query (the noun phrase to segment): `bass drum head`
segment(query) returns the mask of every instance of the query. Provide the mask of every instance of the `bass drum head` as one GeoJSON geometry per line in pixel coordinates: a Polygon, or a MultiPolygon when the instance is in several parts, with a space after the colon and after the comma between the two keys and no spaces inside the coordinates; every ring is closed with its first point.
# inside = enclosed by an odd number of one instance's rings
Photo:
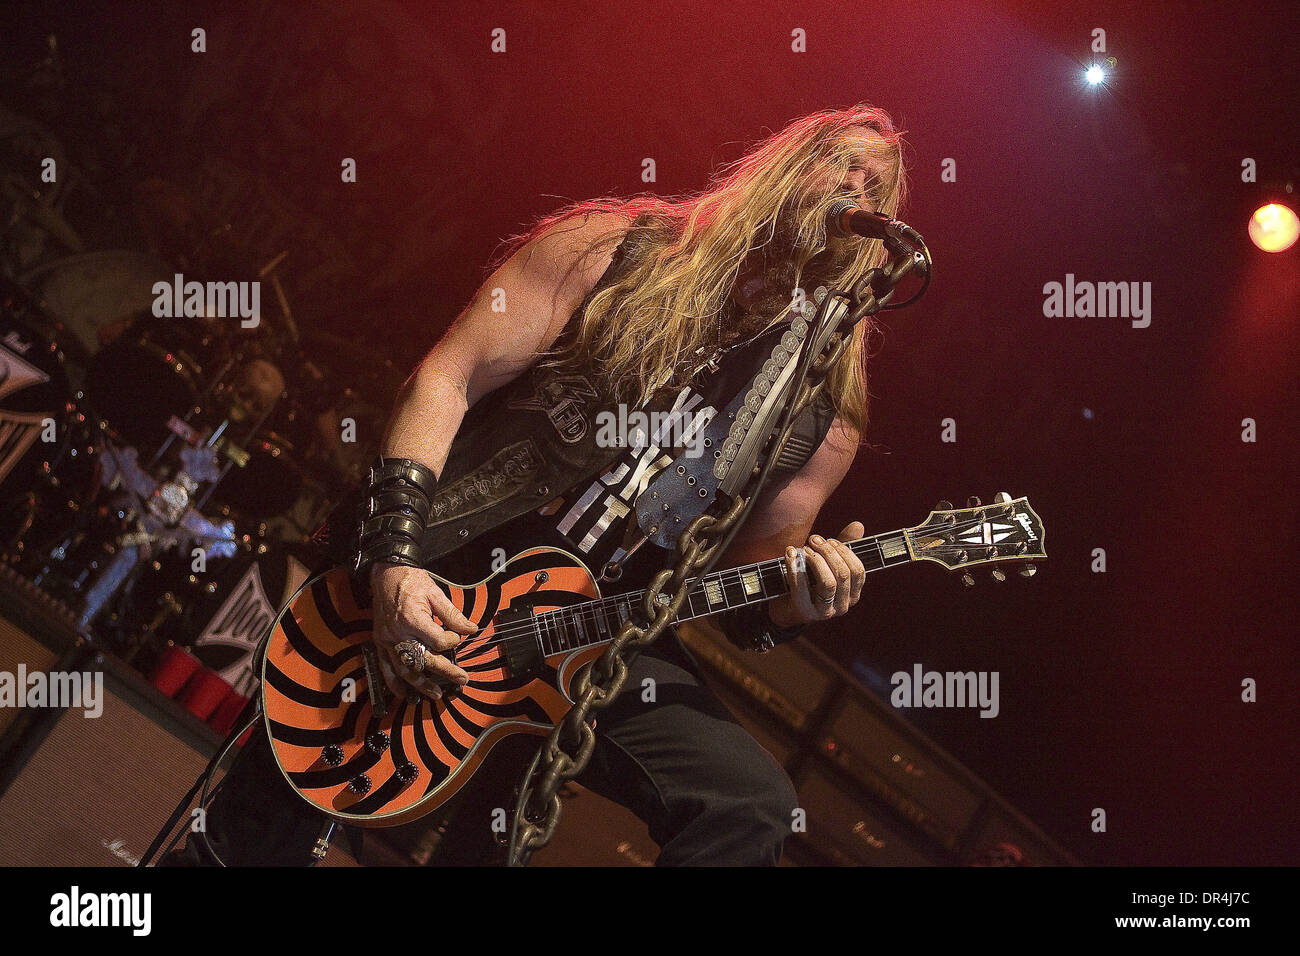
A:
{"type": "Polygon", "coordinates": [[[32,321],[35,315],[16,315],[12,299],[6,299],[6,308],[0,308],[0,552],[11,561],[40,550],[45,542],[55,540],[71,526],[78,512],[94,495],[96,476],[94,446],[86,421],[75,405],[60,344],[32,321]]]}
{"type": "Polygon", "coordinates": [[[295,458],[295,449],[292,443],[272,431],[243,449],[247,456],[242,466],[231,467],[215,486],[209,499],[211,504],[226,508],[241,518],[256,521],[264,521],[287,512],[302,494],[303,477],[295,458]]]}
{"type": "Polygon", "coordinates": [[[142,450],[152,451],[169,436],[168,423],[173,416],[182,420],[200,400],[204,390],[227,357],[224,341],[210,322],[196,318],[161,319],[146,313],[91,359],[85,385],[89,408],[122,440],[142,450]]]}

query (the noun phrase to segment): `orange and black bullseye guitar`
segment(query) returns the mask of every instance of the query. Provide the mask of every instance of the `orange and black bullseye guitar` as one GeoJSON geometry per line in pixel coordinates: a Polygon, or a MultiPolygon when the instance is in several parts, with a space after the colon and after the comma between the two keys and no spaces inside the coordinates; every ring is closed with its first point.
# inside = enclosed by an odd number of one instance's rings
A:
{"type": "MultiPolygon", "coordinates": [[[[462,586],[433,575],[453,603],[480,629],[455,649],[455,662],[469,674],[469,683],[434,702],[421,696],[393,697],[377,671],[368,596],[346,568],[327,571],[308,580],[279,615],[269,637],[262,673],[262,705],[275,757],[284,776],[300,795],[328,815],[356,825],[375,827],[404,823],[436,809],[461,788],[500,739],[515,733],[546,735],[570,708],[569,688],[580,666],[597,657],[644,598],[644,591],[601,597],[594,577],[577,557],[553,548],[537,548],[519,553],[494,574],[477,584],[462,586]]],[[[848,543],[869,571],[926,559],[956,570],[997,562],[1043,559],[1044,526],[1025,500],[1002,495],[991,506],[933,511],[922,525],[848,543]]],[[[784,562],[773,559],[696,578],[677,619],[689,620],[786,593],[784,562]]]]}

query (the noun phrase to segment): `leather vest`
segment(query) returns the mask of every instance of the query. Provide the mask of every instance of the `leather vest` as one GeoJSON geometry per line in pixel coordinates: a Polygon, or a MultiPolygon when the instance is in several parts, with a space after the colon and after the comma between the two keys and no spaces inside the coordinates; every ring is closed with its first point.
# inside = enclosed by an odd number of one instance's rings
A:
{"type": "MultiPolygon", "coordinates": [[[[582,374],[534,366],[506,385],[486,395],[467,412],[454,440],[432,499],[430,514],[421,544],[421,561],[426,567],[480,535],[542,505],[605,470],[624,450],[597,444],[597,416],[604,410],[617,416],[617,408],[605,402],[593,380],[582,374]]],[[[755,376],[785,326],[779,326],[724,354],[714,370],[704,370],[693,385],[707,403],[720,410],[755,376]]],[[[771,488],[779,487],[801,468],[824,438],[835,415],[825,396],[802,414],[768,481],[771,488]]],[[[330,558],[341,564],[349,563],[356,549],[357,510],[365,491],[359,490],[332,514],[325,537],[330,558]]],[[[595,294],[615,280],[629,264],[625,242],[619,245],[607,269],[574,313],[563,334],[570,334],[595,294]]],[[[668,411],[679,396],[680,386],[662,389],[646,405],[644,411],[668,411]]]]}

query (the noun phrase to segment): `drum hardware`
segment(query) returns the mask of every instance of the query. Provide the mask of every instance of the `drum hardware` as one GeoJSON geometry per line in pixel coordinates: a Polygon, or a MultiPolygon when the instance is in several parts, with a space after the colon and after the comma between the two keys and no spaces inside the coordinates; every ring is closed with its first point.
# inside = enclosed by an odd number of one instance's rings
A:
{"type": "MultiPolygon", "coordinates": [[[[71,590],[82,597],[79,622],[86,627],[102,615],[110,603],[125,596],[140,567],[159,553],[172,549],[185,553],[197,546],[203,549],[205,560],[234,554],[234,522],[227,520],[217,523],[201,514],[193,505],[193,498],[202,482],[183,469],[161,482],[140,467],[135,447],[118,447],[105,435],[101,457],[101,481],[104,488],[119,492],[115,507],[124,527],[104,540],[103,527],[99,528],[99,553],[108,558],[101,570],[96,561],[69,582],[71,590]]],[[[80,521],[77,527],[51,554],[52,559],[67,561],[70,540],[88,531],[80,521]]],[[[201,458],[195,458],[195,467],[201,467],[201,458]]]]}
{"type": "Polygon", "coordinates": [[[148,268],[143,256],[87,253],[33,271],[51,291],[59,275],[61,302],[79,324],[64,330],[27,297],[0,286],[0,345],[14,367],[33,366],[26,377],[0,376],[0,408],[10,408],[9,395],[25,397],[14,411],[58,421],[59,447],[32,449],[33,469],[0,486],[0,544],[9,541],[4,558],[76,608],[79,622],[134,664],[147,664],[147,651],[173,639],[188,645],[205,626],[194,627],[195,613],[226,617],[234,629],[206,635],[206,654],[234,653],[227,636],[245,641],[245,618],[281,601],[278,591],[252,601],[251,564],[273,564],[303,542],[333,508],[344,485],[359,480],[369,462],[401,378],[389,360],[360,352],[357,343],[297,327],[280,274],[283,253],[256,272],[275,291],[277,320],[253,335],[202,318],[161,320],[139,306],[148,268]],[[86,286],[109,291],[110,312],[96,312],[86,286]],[[195,548],[201,549],[209,572],[190,573],[195,548]],[[241,603],[235,609],[207,607],[236,595],[241,603]],[[74,344],[74,365],[65,370],[63,348],[74,344]],[[355,441],[340,430],[347,418],[355,422],[355,441]],[[48,537],[38,546],[31,533],[44,527],[48,537]]]}
{"type": "Polygon", "coordinates": [[[289,255],[286,249],[275,257],[258,271],[259,279],[269,279],[281,310],[281,318],[292,342],[296,346],[300,343],[300,337],[299,331],[293,316],[283,286],[278,275],[274,273],[275,268],[289,255]]]}
{"type": "MultiPolygon", "coordinates": [[[[153,642],[151,638],[155,637],[168,619],[178,617],[184,610],[171,591],[166,591],[159,600],[157,611],[147,625],[131,638],[120,655],[127,663],[133,663],[141,650],[153,642]]],[[[153,569],[158,570],[160,566],[156,561],[153,569]]]]}
{"type": "MultiPolygon", "coordinates": [[[[150,461],[151,468],[158,464],[177,438],[184,434],[198,434],[190,420],[200,413],[219,388],[220,379],[234,367],[236,359],[230,358],[225,361],[221,369],[195,402],[189,406],[178,428],[169,428],[169,433],[150,461]]],[[[225,421],[218,428],[217,434],[227,426],[225,421]]]]}

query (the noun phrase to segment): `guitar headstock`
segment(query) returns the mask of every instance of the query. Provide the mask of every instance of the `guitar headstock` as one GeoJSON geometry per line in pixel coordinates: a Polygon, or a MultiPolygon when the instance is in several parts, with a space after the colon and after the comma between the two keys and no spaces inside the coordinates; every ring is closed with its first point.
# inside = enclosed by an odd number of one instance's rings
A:
{"type": "MultiPolygon", "coordinates": [[[[980,565],[1019,562],[1022,576],[1031,577],[1036,570],[1031,561],[1046,558],[1044,525],[1025,498],[1013,499],[1003,491],[988,505],[981,504],[978,498],[970,498],[967,508],[955,509],[947,502],[940,502],[923,523],[904,532],[916,559],[934,561],[953,571],[963,571],[980,565]]],[[[994,578],[1000,581],[1006,577],[1000,568],[994,568],[994,578]]],[[[975,581],[967,574],[964,579],[968,585],[975,581]]]]}

